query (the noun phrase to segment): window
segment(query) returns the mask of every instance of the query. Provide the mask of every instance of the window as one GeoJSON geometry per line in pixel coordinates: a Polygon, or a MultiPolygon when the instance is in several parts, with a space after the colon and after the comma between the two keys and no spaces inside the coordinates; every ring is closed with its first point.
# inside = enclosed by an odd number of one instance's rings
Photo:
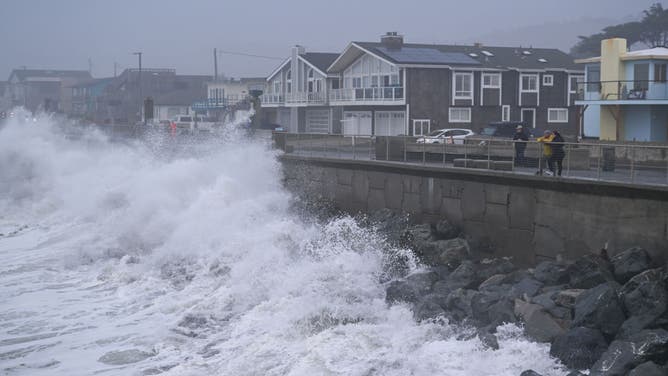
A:
{"type": "Polygon", "coordinates": [[[586,68],[587,74],[586,79],[588,84],[587,85],[586,91],[592,93],[600,91],[600,66],[589,66],[586,68]]]}
{"type": "Polygon", "coordinates": [[[414,119],[413,122],[413,135],[416,136],[421,136],[428,135],[430,132],[430,120],[428,119],[414,119]]]}
{"type": "Polygon", "coordinates": [[[634,90],[648,90],[649,70],[649,63],[636,63],[634,66],[634,90]]]}
{"type": "Polygon", "coordinates": [[[654,67],[654,81],[657,82],[664,82],[664,84],[667,80],[667,68],[668,64],[664,63],[656,63],[654,67]]]}
{"type": "Polygon", "coordinates": [[[491,74],[486,73],[482,75],[482,87],[485,88],[500,88],[501,76],[501,75],[496,73],[492,74],[491,74]]]}
{"type": "Polygon", "coordinates": [[[454,91],[454,99],[473,99],[473,73],[454,73],[454,80],[455,84],[454,91]]]}
{"type": "Polygon", "coordinates": [[[570,80],[569,85],[569,92],[572,93],[576,93],[582,89],[583,87],[584,77],[582,76],[570,76],[569,79],[570,80]]]}
{"type": "Polygon", "coordinates": [[[292,89],[291,70],[288,70],[286,74],[286,92],[290,93],[292,90],[292,89]]]}
{"type": "Polygon", "coordinates": [[[449,122],[454,123],[471,123],[471,108],[459,108],[451,107],[449,110],[449,122]]]}
{"type": "Polygon", "coordinates": [[[550,74],[547,74],[543,75],[543,86],[553,86],[554,76],[550,74]]]}
{"type": "Polygon", "coordinates": [[[502,119],[500,119],[504,122],[509,122],[510,120],[510,106],[508,105],[503,105],[502,108],[502,119]]]}
{"type": "Polygon", "coordinates": [[[521,92],[538,92],[538,86],[537,84],[538,80],[538,76],[537,74],[533,74],[531,75],[521,75],[521,92]]]}
{"type": "Polygon", "coordinates": [[[567,123],[568,121],[568,109],[554,108],[549,108],[548,111],[548,123],[567,123]]]}
{"type": "Polygon", "coordinates": [[[275,80],[273,86],[273,92],[276,94],[280,94],[281,90],[281,81],[279,80],[275,80]]]}
{"type": "Polygon", "coordinates": [[[351,88],[389,87],[400,86],[400,79],[397,67],[375,58],[369,55],[364,55],[360,58],[344,71],[343,78],[344,88],[351,88]]]}

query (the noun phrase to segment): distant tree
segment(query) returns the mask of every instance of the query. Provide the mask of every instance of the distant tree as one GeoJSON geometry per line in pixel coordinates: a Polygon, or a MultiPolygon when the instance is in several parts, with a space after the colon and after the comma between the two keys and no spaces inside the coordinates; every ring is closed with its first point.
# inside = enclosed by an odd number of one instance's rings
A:
{"type": "Polygon", "coordinates": [[[627,39],[628,46],[641,42],[648,47],[668,46],[668,10],[664,10],[660,3],[655,3],[648,9],[642,12],[644,15],[641,21],[635,21],[606,27],[599,33],[588,36],[578,36],[579,40],[571,49],[571,54],[577,57],[593,56],[600,53],[600,44],[602,40],[615,37],[627,39]]]}

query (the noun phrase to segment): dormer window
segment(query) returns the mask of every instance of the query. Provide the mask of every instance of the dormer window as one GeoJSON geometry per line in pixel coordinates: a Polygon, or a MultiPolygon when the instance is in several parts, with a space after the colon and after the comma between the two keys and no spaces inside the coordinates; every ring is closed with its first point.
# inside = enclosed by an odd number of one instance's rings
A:
{"type": "Polygon", "coordinates": [[[494,54],[488,51],[484,50],[481,53],[486,56],[489,57],[493,57],[494,55],[494,54]]]}
{"type": "Polygon", "coordinates": [[[554,77],[550,74],[547,74],[543,75],[543,86],[553,86],[554,77]]]}

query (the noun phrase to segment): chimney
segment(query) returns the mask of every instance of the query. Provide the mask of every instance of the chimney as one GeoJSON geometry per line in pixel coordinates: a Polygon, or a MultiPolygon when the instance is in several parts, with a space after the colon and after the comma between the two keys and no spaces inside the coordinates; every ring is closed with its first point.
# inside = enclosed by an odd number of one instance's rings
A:
{"type": "Polygon", "coordinates": [[[402,47],[403,43],[403,36],[398,34],[397,32],[387,32],[385,35],[381,36],[381,43],[384,47],[392,49],[399,49],[402,47]]]}
{"type": "Polygon", "coordinates": [[[482,48],[483,47],[483,43],[479,42],[475,42],[474,45],[474,47],[478,48],[482,48]]]}

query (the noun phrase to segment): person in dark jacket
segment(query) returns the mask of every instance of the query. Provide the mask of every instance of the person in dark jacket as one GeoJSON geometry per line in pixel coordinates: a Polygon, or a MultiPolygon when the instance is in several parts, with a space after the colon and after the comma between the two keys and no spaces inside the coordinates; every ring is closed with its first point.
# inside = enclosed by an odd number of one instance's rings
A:
{"type": "Polygon", "coordinates": [[[553,131],[554,137],[550,143],[552,148],[552,152],[550,164],[553,171],[556,167],[556,175],[561,176],[562,172],[563,160],[565,156],[564,147],[564,140],[558,131],[553,131]]]}
{"type": "Polygon", "coordinates": [[[516,128],[516,132],[513,137],[514,144],[515,150],[515,161],[516,165],[521,166],[525,165],[525,157],[524,155],[526,147],[526,142],[528,141],[528,137],[524,131],[522,126],[518,125],[516,128]]]}

